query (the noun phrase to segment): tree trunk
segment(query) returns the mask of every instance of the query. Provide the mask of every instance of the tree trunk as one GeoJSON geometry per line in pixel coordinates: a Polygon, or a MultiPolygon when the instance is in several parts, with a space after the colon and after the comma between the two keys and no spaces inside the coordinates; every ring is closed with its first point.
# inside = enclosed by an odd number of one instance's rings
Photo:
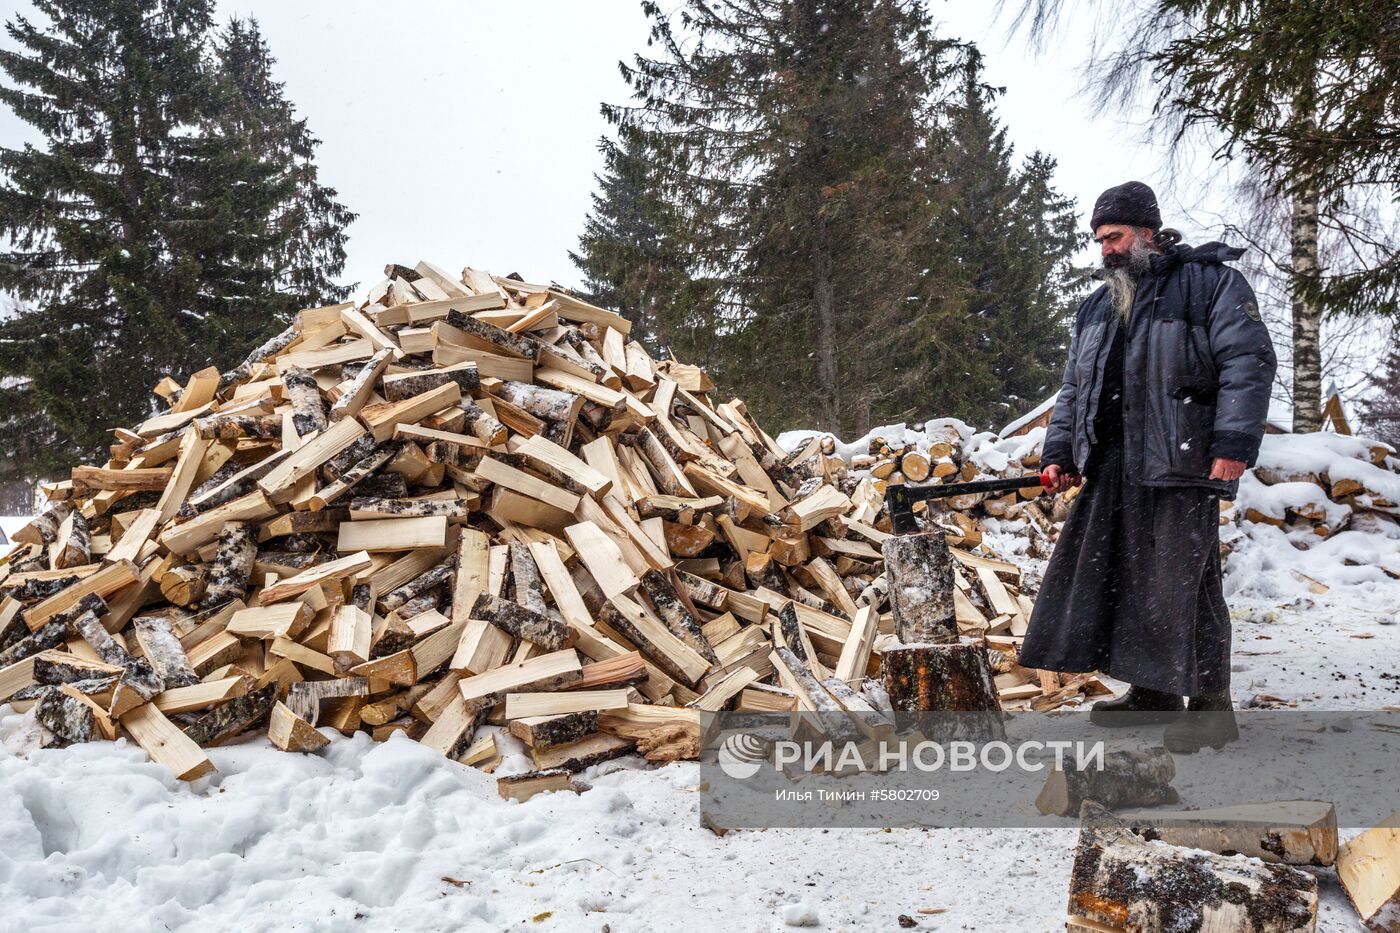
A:
{"type": "MultiPolygon", "coordinates": [[[[1319,277],[1321,272],[1318,242],[1319,227],[1318,218],[1320,197],[1316,176],[1303,178],[1293,196],[1290,235],[1292,278],[1291,287],[1292,297],[1293,429],[1295,433],[1320,431],[1322,424],[1320,329],[1322,311],[1316,302],[1303,294],[1303,286],[1319,277]]],[[[1299,99],[1295,104],[1295,115],[1308,131],[1316,127],[1311,102],[1299,99]]]]}
{"type": "Polygon", "coordinates": [[[1294,195],[1290,238],[1294,283],[1292,303],[1293,347],[1293,427],[1294,433],[1313,432],[1321,430],[1322,420],[1320,335],[1321,309],[1300,293],[1300,280],[1317,278],[1320,268],[1318,249],[1318,191],[1311,184],[1305,191],[1294,195]]]}
{"type": "Polygon", "coordinates": [[[817,223],[813,276],[814,302],[816,317],[817,408],[819,428],[839,433],[843,430],[839,402],[839,388],[837,382],[837,329],[832,259],[829,232],[824,219],[818,216],[817,223]]]}

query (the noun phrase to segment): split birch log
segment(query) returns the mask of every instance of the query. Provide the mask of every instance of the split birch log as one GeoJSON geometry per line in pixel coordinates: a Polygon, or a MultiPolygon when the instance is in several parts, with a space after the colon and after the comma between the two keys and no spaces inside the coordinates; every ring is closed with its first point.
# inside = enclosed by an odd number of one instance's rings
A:
{"type": "Polygon", "coordinates": [[[1111,809],[1133,806],[1154,806],[1179,802],[1179,796],[1171,783],[1175,776],[1174,760],[1167,750],[1161,747],[1141,750],[1124,750],[1106,753],[1102,770],[1096,768],[1066,770],[1058,768],[1051,772],[1035,802],[1037,809],[1046,815],[1069,816],[1077,812],[1085,801],[1091,800],[1111,809]]]}
{"type": "Polygon", "coordinates": [[[472,609],[472,617],[486,620],[516,637],[537,645],[545,651],[554,651],[573,645],[575,632],[562,622],[536,612],[516,603],[507,601],[488,593],[481,593],[472,609]]]}
{"type": "Polygon", "coordinates": [[[143,655],[161,681],[165,689],[187,686],[199,682],[200,678],[191,667],[184,649],[172,629],[169,619],[161,616],[149,616],[132,619],[132,628],[143,655]]]}
{"type": "Polygon", "coordinates": [[[480,385],[477,367],[474,363],[462,363],[440,369],[395,374],[382,378],[383,395],[389,402],[399,402],[439,387],[449,382],[456,382],[464,397],[480,385]]]}
{"type": "Polygon", "coordinates": [[[215,555],[206,578],[206,589],[201,603],[204,608],[216,607],[235,600],[246,598],[257,552],[257,526],[250,522],[230,522],[220,529],[215,546],[215,555]]]}
{"type": "Polygon", "coordinates": [[[585,400],[577,394],[521,382],[507,381],[497,387],[494,394],[538,417],[550,421],[568,423],[575,419],[585,400]]]}
{"type": "Polygon", "coordinates": [[[703,658],[678,639],[645,608],[623,596],[617,596],[600,608],[599,627],[611,637],[635,648],[669,677],[694,690],[709,667],[703,658]]]}
{"type": "Polygon", "coordinates": [[[250,729],[268,716],[278,696],[279,685],[275,682],[223,704],[201,716],[183,730],[185,735],[200,746],[217,745],[224,740],[238,735],[250,729]]]}
{"type": "Polygon", "coordinates": [[[173,605],[184,607],[191,607],[202,602],[207,592],[206,576],[208,571],[207,566],[202,564],[189,564],[170,568],[161,577],[159,586],[162,596],[173,605]]]}
{"type": "Polygon", "coordinates": [[[387,347],[376,352],[350,381],[332,407],[329,416],[333,422],[357,415],[363,408],[373,391],[375,385],[394,356],[394,350],[387,347]]]}
{"type": "Polygon", "coordinates": [[[298,435],[303,437],[314,432],[324,430],[328,424],[326,408],[321,396],[319,386],[314,375],[305,369],[293,366],[281,375],[292,410],[292,424],[298,435]]]}
{"type": "Polygon", "coordinates": [[[57,687],[50,686],[44,689],[34,709],[35,720],[56,737],[61,745],[86,742],[92,739],[95,726],[94,713],[92,707],[73,696],[66,694],[57,687]]]}
{"type": "Polygon", "coordinates": [[[217,389],[221,391],[231,385],[245,381],[251,376],[254,367],[285,348],[300,335],[298,325],[293,324],[252,351],[242,363],[220,376],[217,389]]]}
{"type": "Polygon", "coordinates": [[[329,740],[310,723],[300,717],[282,702],[278,702],[273,706],[270,716],[268,732],[268,738],[275,747],[283,751],[296,752],[308,752],[315,751],[329,744],[329,740]]]}
{"type": "Polygon", "coordinates": [[[509,732],[537,751],[578,741],[598,730],[598,712],[593,709],[563,714],[522,718],[509,722],[509,732]]]}
{"type": "Polygon", "coordinates": [[[235,440],[245,437],[263,439],[271,439],[280,438],[282,430],[282,417],[274,415],[215,415],[205,418],[195,419],[194,423],[201,438],[208,440],[235,440]]]}
{"type": "Polygon", "coordinates": [[[719,665],[719,660],[713,648],[705,637],[700,624],[687,607],[667,578],[657,570],[651,569],[641,576],[641,587],[656,614],[674,635],[712,664],[719,665]]]}
{"type": "Polygon", "coordinates": [[[1366,928],[1373,933],[1395,933],[1400,930],[1400,811],[1384,821],[1383,825],[1368,830],[1348,841],[1337,857],[1337,872],[1342,885],[1366,928]]]}
{"type": "Polygon", "coordinates": [[[87,522],[81,512],[75,510],[70,512],[61,525],[50,548],[51,554],[50,569],[62,569],[84,565],[90,562],[91,546],[91,537],[87,522]]]}
{"type": "Polygon", "coordinates": [[[351,489],[362,483],[395,458],[400,450],[400,445],[389,443],[375,449],[341,473],[336,480],[318,489],[310,501],[311,511],[321,511],[338,499],[351,489]]]}
{"type": "Polygon", "coordinates": [[[470,316],[454,308],[449,311],[445,320],[448,325],[492,348],[492,351],[530,360],[536,360],[538,343],[528,336],[511,333],[479,319],[470,316]]]}
{"type": "Polygon", "coordinates": [[[773,641],[775,645],[784,645],[805,663],[811,659],[813,652],[809,650],[793,601],[787,601],[776,613],[773,641]]]}
{"type": "Polygon", "coordinates": [[[39,685],[56,685],[100,678],[114,678],[120,675],[124,669],[119,666],[82,658],[69,653],[48,649],[32,657],[32,678],[39,685]]]}
{"type": "Polygon", "coordinates": [[[411,600],[434,588],[451,582],[455,572],[455,557],[449,557],[432,567],[431,569],[378,600],[379,609],[383,612],[388,613],[400,608],[411,600]]]}
{"type": "Polygon", "coordinates": [[[459,499],[416,499],[363,497],[352,499],[349,506],[351,519],[386,517],[413,517],[444,516],[452,520],[464,520],[470,515],[470,509],[466,501],[459,499]]]}
{"type": "Polygon", "coordinates": [[[475,437],[490,446],[495,446],[505,443],[508,433],[506,427],[471,400],[463,400],[458,406],[465,414],[465,428],[475,437]]]}
{"type": "Polygon", "coordinates": [[[513,544],[508,547],[515,602],[520,606],[538,616],[548,617],[549,611],[544,599],[544,591],[538,567],[527,545],[513,544]]]}
{"type": "Polygon", "coordinates": [[[1337,819],[1334,806],[1330,802],[1301,800],[1254,803],[1227,807],[1173,811],[1156,810],[1122,811],[1117,814],[1135,833],[1146,838],[1227,855],[1237,854],[1266,861],[1295,865],[1329,866],[1336,862],[1338,849],[1337,819]]]}
{"type": "Polygon", "coordinates": [[[1296,868],[1145,840],[1133,833],[1104,808],[1091,802],[1085,804],[1070,884],[1068,930],[1211,931],[1221,933],[1282,933],[1314,929],[1317,909],[1317,878],[1296,868]]]}
{"type": "Polygon", "coordinates": [[[218,473],[193,491],[181,506],[179,512],[181,518],[189,519],[240,498],[255,490],[257,482],[278,465],[287,454],[280,451],[221,480],[218,473]]]}
{"type": "Polygon", "coordinates": [[[337,608],[333,614],[327,641],[326,654],[334,660],[338,672],[343,672],[369,660],[371,651],[372,619],[369,613],[359,605],[352,603],[337,608]]]}
{"type": "Polygon", "coordinates": [[[109,607],[105,600],[96,593],[87,593],[72,606],[57,614],[37,630],[16,642],[0,654],[0,667],[5,667],[49,649],[57,647],[65,643],[71,634],[77,634],[72,623],[77,619],[91,614],[95,617],[106,614],[109,607]]]}
{"type": "Polygon", "coordinates": [[[397,445],[383,445],[371,435],[367,433],[362,435],[344,449],[338,452],[324,463],[320,470],[322,478],[328,480],[338,479],[346,472],[377,451],[389,446],[397,453],[397,445]]]}
{"type": "Polygon", "coordinates": [[[498,792],[502,798],[522,802],[539,793],[554,791],[572,791],[576,792],[580,789],[573,784],[570,771],[560,768],[543,771],[535,771],[498,778],[498,792]]]}
{"type": "Polygon", "coordinates": [[[638,750],[640,745],[638,741],[599,732],[584,737],[574,742],[557,745],[546,748],[531,748],[531,759],[537,769],[561,769],[574,773],[580,772],[599,764],[619,758],[638,750]]]}
{"type": "Polygon", "coordinates": [[[835,743],[854,743],[862,741],[863,735],[856,721],[832,695],[828,693],[806,663],[785,646],[775,645],[769,657],[776,669],[782,672],[784,681],[797,695],[802,708],[817,714],[816,723],[822,732],[835,743]]]}
{"type": "Polygon", "coordinates": [[[61,526],[72,509],[68,502],[56,501],[47,504],[28,524],[13,535],[13,540],[17,543],[46,546],[54,541],[61,526]]]}
{"type": "Polygon", "coordinates": [[[68,624],[73,633],[84,640],[104,663],[123,666],[130,661],[130,656],[106,630],[95,612],[87,611],[72,618],[68,624]]]}

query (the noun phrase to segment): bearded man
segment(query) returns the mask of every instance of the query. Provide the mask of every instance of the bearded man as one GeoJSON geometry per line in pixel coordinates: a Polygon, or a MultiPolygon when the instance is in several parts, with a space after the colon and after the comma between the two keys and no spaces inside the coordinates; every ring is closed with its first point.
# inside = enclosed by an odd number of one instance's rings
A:
{"type": "Polygon", "coordinates": [[[1208,744],[1218,748],[1237,737],[1229,690],[1231,626],[1223,593],[1218,538],[1219,499],[1233,499],[1240,475],[1255,462],[1265,425],[1276,358],[1251,288],[1239,272],[1224,265],[1244,252],[1218,242],[1188,248],[1174,231],[1163,231],[1155,193],[1144,183],[1128,182],[1105,191],[1096,202],[1090,225],[1103,256],[1102,284],[1078,309],[1063,382],[1043,444],[1042,466],[1055,493],[1085,482],[1053,552],[1020,655],[1024,666],[1066,672],[1102,671],[1131,685],[1125,696],[1096,704],[1090,716],[1099,725],[1169,722],[1164,742],[1174,751],[1193,752],[1208,744]]]}

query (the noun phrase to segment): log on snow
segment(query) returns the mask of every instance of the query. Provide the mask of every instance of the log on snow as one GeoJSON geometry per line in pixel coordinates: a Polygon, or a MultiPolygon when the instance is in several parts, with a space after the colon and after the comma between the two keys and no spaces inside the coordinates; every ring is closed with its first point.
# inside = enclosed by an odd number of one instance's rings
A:
{"type": "Polygon", "coordinates": [[[893,710],[900,713],[923,712],[958,713],[939,724],[957,738],[992,740],[1005,738],[1000,704],[985,646],[978,640],[966,638],[954,644],[894,645],[882,652],[883,683],[893,710]]]}
{"type": "Polygon", "coordinates": [[[1090,801],[1083,807],[1081,828],[1071,875],[1068,913],[1070,930],[1207,931],[1214,933],[1278,933],[1313,930],[1316,921],[1317,879],[1294,867],[1149,841],[1135,834],[1102,807],[1090,801]]]}
{"type": "Polygon", "coordinates": [[[1051,772],[1035,802],[1040,812],[1049,815],[1070,816],[1077,812],[1085,801],[1092,800],[1110,809],[1134,806],[1152,806],[1178,803],[1179,796],[1171,784],[1175,774],[1174,760],[1166,748],[1115,751],[1104,754],[1103,768],[1067,769],[1057,768],[1051,772]]]}
{"type": "Polygon", "coordinates": [[[1137,834],[1146,838],[1227,855],[1237,854],[1283,864],[1325,866],[1335,864],[1338,851],[1338,834],[1335,807],[1327,801],[1294,800],[1253,803],[1226,807],[1176,811],[1149,810],[1120,812],[1118,816],[1137,834]]]}
{"type": "Polygon", "coordinates": [[[1337,872],[1342,885],[1366,928],[1374,933],[1397,933],[1400,929],[1400,811],[1385,820],[1383,825],[1367,830],[1347,842],[1338,855],[1337,872]]]}

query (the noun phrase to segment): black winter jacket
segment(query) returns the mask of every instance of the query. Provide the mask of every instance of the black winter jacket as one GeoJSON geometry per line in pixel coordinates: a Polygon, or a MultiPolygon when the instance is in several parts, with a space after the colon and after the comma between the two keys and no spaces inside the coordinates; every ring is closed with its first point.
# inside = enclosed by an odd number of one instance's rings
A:
{"type": "Polygon", "coordinates": [[[1124,463],[1127,479],[1139,485],[1161,487],[1201,486],[1232,499],[1238,484],[1208,480],[1213,458],[1222,457],[1254,465],[1265,426],[1277,361],[1252,289],[1239,272],[1222,264],[1239,258],[1244,250],[1211,242],[1195,249],[1180,243],[1153,257],[1151,271],[1139,284],[1129,321],[1124,325],[1113,310],[1107,287],[1101,286],[1084,301],[1077,312],[1064,379],[1043,444],[1042,463],[1083,473],[1095,438],[1093,424],[1103,383],[1105,359],[1119,326],[1126,326],[1123,409],[1124,463]]]}

